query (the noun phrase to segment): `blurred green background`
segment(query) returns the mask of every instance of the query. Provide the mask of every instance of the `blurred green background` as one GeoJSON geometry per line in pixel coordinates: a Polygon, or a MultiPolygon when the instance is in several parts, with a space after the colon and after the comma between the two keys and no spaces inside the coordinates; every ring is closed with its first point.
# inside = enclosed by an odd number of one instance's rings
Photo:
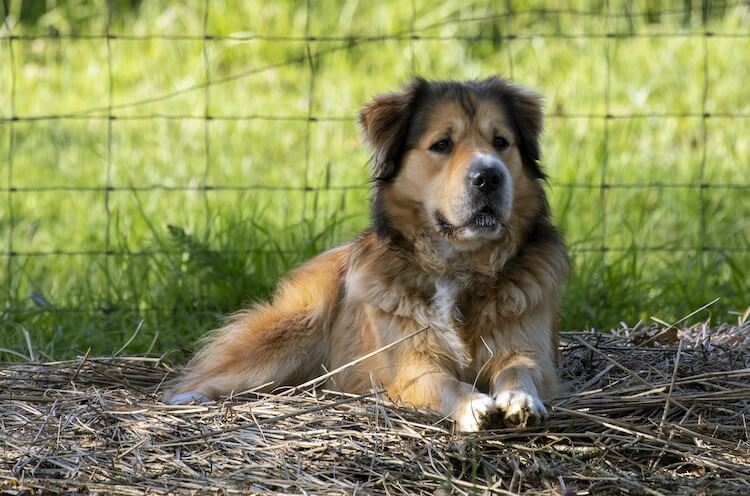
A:
{"type": "Polygon", "coordinates": [[[0,43],[0,309],[0,359],[29,357],[29,341],[36,356],[65,357],[84,352],[152,352],[191,347],[198,336],[240,305],[267,295],[280,275],[303,260],[353,235],[368,225],[367,157],[355,119],[358,108],[374,94],[397,88],[412,76],[465,79],[499,74],[539,89],[546,97],[547,117],[543,151],[554,217],[565,233],[575,265],[563,308],[562,329],[607,328],[656,317],[673,322],[717,297],[721,300],[694,318],[731,321],[750,304],[750,11],[748,2],[649,1],[323,0],[296,1],[200,0],[167,1],[1,0],[0,43]]]}

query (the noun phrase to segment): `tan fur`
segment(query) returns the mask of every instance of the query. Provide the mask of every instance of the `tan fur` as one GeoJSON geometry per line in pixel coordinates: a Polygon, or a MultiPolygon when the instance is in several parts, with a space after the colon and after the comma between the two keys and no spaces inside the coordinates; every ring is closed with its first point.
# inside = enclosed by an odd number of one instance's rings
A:
{"type": "Polygon", "coordinates": [[[446,100],[425,113],[425,130],[403,155],[393,159],[394,140],[405,140],[404,127],[415,110],[419,80],[402,92],[381,96],[364,107],[361,118],[366,137],[373,148],[373,176],[393,174],[393,178],[377,183],[373,208],[374,222],[384,224],[393,236],[369,230],[355,240],[320,255],[290,274],[278,289],[270,303],[259,304],[232,317],[227,326],[211,333],[169,395],[196,391],[211,398],[262,386],[267,389],[302,383],[429,325],[428,330],[330,378],[330,387],[359,394],[381,384],[393,400],[435,410],[456,419],[462,430],[480,429],[498,409],[509,425],[524,425],[544,414],[544,406],[536,398],[548,399],[556,394],[557,318],[561,292],[568,268],[564,246],[548,220],[543,189],[522,155],[521,140],[536,139],[541,128],[540,100],[536,94],[501,80],[491,80],[505,85],[517,104],[514,109],[470,91],[474,113],[470,116],[460,104],[446,100]],[[460,227],[465,216],[467,167],[479,153],[501,159],[512,181],[512,204],[501,234],[474,238],[457,231],[438,234],[432,212],[440,212],[448,222],[460,227]],[[449,155],[430,152],[431,142],[449,135],[455,144],[449,155]],[[493,148],[493,136],[505,135],[511,145],[501,152],[493,148]],[[521,112],[522,122],[511,122],[508,111],[521,112]]]}

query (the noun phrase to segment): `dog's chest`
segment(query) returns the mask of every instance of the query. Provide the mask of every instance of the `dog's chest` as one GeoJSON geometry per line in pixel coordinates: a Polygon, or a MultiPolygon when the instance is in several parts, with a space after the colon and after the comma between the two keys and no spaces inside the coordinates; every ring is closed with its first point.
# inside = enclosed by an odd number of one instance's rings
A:
{"type": "Polygon", "coordinates": [[[457,331],[463,334],[478,331],[477,326],[492,326],[499,318],[506,317],[507,295],[490,281],[477,279],[460,274],[456,277],[443,275],[427,278],[416,278],[411,280],[417,284],[403,288],[396,292],[401,296],[389,298],[400,302],[400,310],[407,310],[401,315],[410,316],[422,323],[438,329],[457,331]]]}
{"type": "Polygon", "coordinates": [[[433,295],[429,302],[430,312],[436,320],[435,324],[448,328],[453,328],[469,334],[479,332],[483,329],[495,327],[503,321],[509,318],[517,316],[518,303],[508,296],[518,290],[511,284],[499,288],[492,284],[486,285],[476,282],[468,284],[445,278],[440,278],[435,281],[433,295]]]}
{"type": "Polygon", "coordinates": [[[430,307],[430,313],[436,321],[433,325],[444,328],[454,329],[457,323],[461,321],[462,317],[460,309],[458,305],[459,296],[465,289],[464,285],[454,279],[445,277],[438,277],[434,282],[434,293],[429,303],[430,307]]]}

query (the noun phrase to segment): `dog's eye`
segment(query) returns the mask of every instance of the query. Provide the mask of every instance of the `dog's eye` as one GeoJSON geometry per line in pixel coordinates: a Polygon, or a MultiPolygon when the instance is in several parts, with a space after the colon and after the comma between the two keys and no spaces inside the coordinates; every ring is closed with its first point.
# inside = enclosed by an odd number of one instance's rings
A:
{"type": "Polygon", "coordinates": [[[493,145],[498,151],[502,151],[508,148],[509,147],[509,143],[507,139],[501,136],[498,136],[493,139],[493,145]]]}
{"type": "Polygon", "coordinates": [[[430,146],[429,150],[434,152],[444,154],[450,152],[453,144],[449,138],[444,138],[437,141],[430,146]]]}

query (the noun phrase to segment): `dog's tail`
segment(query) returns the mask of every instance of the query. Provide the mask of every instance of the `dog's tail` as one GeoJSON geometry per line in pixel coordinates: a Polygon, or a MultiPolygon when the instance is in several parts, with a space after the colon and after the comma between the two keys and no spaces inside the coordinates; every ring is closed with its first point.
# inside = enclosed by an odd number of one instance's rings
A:
{"type": "Polygon", "coordinates": [[[270,303],[257,304],[232,316],[225,326],[210,333],[205,339],[202,347],[190,361],[183,375],[171,385],[165,399],[172,403],[185,403],[194,400],[213,399],[233,391],[238,393],[253,388],[273,389],[281,386],[298,384],[325,372],[326,354],[330,323],[336,312],[342,278],[350,248],[348,244],[322,254],[292,272],[281,284],[270,303]]]}

